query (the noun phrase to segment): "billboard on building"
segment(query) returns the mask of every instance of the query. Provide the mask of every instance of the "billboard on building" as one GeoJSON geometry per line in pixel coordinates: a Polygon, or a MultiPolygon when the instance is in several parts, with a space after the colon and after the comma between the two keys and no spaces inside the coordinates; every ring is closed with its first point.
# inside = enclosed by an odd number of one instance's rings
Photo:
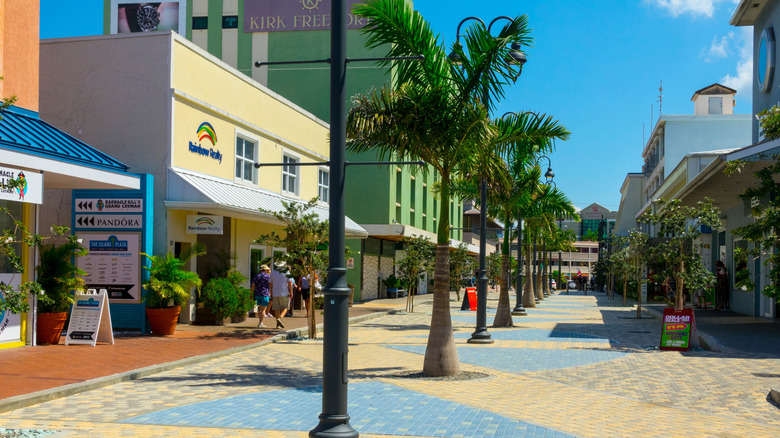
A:
{"type": "MultiPolygon", "coordinates": [[[[250,33],[255,32],[329,30],[331,26],[331,0],[244,0],[244,32],[250,33]]],[[[346,20],[348,29],[359,29],[367,24],[366,20],[351,13],[352,7],[363,2],[362,0],[347,0],[347,15],[346,20]]]]}
{"type": "Polygon", "coordinates": [[[186,28],[186,0],[180,0],[157,2],[135,2],[127,0],[112,0],[110,14],[110,33],[128,33],[172,30],[184,36],[186,28]]]}

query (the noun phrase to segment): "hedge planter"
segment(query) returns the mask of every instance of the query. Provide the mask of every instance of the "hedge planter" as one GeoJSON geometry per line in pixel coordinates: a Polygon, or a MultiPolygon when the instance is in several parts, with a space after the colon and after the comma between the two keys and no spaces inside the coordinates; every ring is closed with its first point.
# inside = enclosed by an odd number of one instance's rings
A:
{"type": "Polygon", "coordinates": [[[37,344],[49,344],[54,345],[58,344],[68,316],[68,312],[55,312],[53,313],[40,313],[37,315],[36,334],[36,340],[37,344]]]}
{"type": "Polygon", "coordinates": [[[162,336],[173,335],[175,331],[181,308],[180,306],[176,306],[172,307],[158,309],[156,308],[146,308],[146,313],[152,334],[162,336]]]}

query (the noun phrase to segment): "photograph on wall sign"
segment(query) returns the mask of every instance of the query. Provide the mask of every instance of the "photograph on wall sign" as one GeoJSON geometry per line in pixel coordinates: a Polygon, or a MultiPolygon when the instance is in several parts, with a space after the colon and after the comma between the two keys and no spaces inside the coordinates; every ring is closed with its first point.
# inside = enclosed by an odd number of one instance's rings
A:
{"type": "Polygon", "coordinates": [[[140,233],[79,233],[79,237],[84,238],[84,245],[88,251],[87,255],[80,257],[76,259],[77,266],[87,273],[84,278],[86,289],[107,289],[108,297],[112,302],[119,302],[136,303],[140,302],[140,233]]]}
{"type": "Polygon", "coordinates": [[[180,25],[183,21],[180,16],[186,9],[186,4],[182,1],[148,2],[132,2],[124,0],[113,0],[112,5],[112,33],[127,33],[161,31],[174,31],[182,34],[184,29],[180,29],[180,25]]]}
{"type": "MultiPolygon", "coordinates": [[[[21,340],[21,316],[7,311],[0,310],[0,343],[11,342],[17,342],[21,340]]],[[[20,284],[21,276],[17,274],[4,273],[0,273],[0,283],[4,283],[17,288],[20,284]]]]}

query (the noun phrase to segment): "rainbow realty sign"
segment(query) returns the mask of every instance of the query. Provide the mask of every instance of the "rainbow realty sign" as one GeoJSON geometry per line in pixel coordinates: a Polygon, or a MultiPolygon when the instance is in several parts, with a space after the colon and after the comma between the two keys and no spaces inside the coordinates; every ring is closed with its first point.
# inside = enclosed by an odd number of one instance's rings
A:
{"type": "Polygon", "coordinates": [[[223,235],[223,216],[197,215],[188,215],[186,223],[186,234],[210,234],[223,235]]]}

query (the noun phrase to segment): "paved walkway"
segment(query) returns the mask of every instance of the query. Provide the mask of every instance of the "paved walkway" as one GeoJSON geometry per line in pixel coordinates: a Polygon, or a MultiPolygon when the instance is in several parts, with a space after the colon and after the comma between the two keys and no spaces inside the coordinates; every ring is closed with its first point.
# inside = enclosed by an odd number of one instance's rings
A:
{"type": "MultiPolygon", "coordinates": [[[[474,313],[459,311],[460,303],[452,301],[451,311],[461,368],[479,378],[464,380],[419,378],[430,322],[430,305],[417,304],[413,314],[400,313],[367,320],[350,326],[350,359],[349,412],[352,426],[365,437],[537,437],[688,436],[780,437],[780,409],[766,399],[770,387],[780,382],[778,355],[711,351],[659,352],[660,323],[647,312],[644,319],[635,319],[636,310],[599,294],[558,294],[529,309],[527,317],[515,317],[515,328],[490,328],[498,295],[488,296],[488,325],[494,344],[466,344],[474,324],[474,313]]],[[[79,437],[84,436],[225,436],[306,437],[321,410],[321,376],[322,342],[303,339],[290,339],[54,400],[1,414],[0,428],[51,431],[53,436],[79,437]]]]}

